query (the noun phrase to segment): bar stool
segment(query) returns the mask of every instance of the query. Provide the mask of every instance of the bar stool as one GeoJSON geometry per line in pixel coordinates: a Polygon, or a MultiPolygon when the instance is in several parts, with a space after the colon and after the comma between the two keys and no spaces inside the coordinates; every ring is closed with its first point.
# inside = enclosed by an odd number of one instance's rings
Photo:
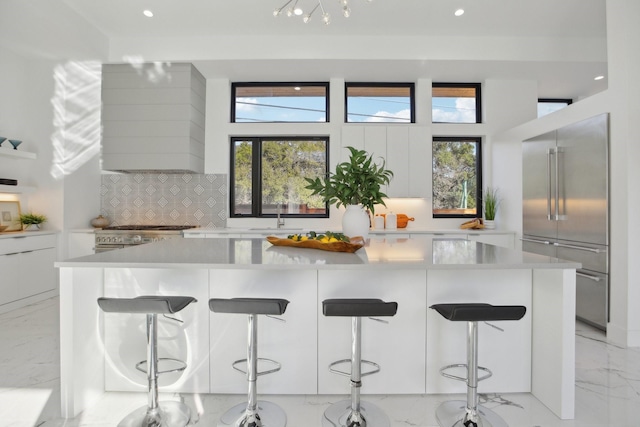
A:
{"type": "Polygon", "coordinates": [[[526,306],[497,306],[481,303],[454,303],[452,304],[437,304],[430,306],[446,319],[452,321],[467,321],[467,364],[455,364],[446,366],[440,369],[441,374],[445,377],[466,382],[467,386],[466,402],[461,400],[444,402],[436,409],[436,417],[441,427],[509,427],[506,423],[498,414],[478,404],[477,383],[492,376],[492,372],[487,368],[478,366],[478,333],[477,326],[479,321],[498,321],[519,320],[526,314],[526,306]],[[465,366],[467,370],[466,378],[461,377],[447,373],[446,370],[465,366]],[[478,370],[487,373],[481,377],[478,377],[478,370]]]}
{"type": "Polygon", "coordinates": [[[191,410],[183,403],[174,401],[158,402],[158,375],[163,373],[183,371],[188,366],[185,362],[171,358],[158,358],[157,349],[157,314],[165,315],[177,313],[193,302],[197,302],[196,298],[185,296],[140,296],[135,298],[98,298],[97,303],[104,312],[117,313],[146,314],[147,336],[147,359],[136,364],[136,369],[147,374],[148,382],[148,405],[137,409],[128,415],[119,423],[117,427],[184,427],[189,423],[191,416],[191,410]],[[177,368],[158,371],[158,361],[171,361],[178,364],[177,368]],[[147,364],[146,370],[142,367],[147,364]]]}
{"type": "Polygon", "coordinates": [[[251,427],[286,427],[287,416],[281,407],[271,402],[257,400],[257,377],[263,375],[279,371],[282,365],[271,359],[258,358],[257,345],[257,315],[280,316],[284,314],[289,301],[283,299],[261,298],[243,298],[221,299],[215,298],[209,300],[210,311],[221,313],[248,314],[248,336],[247,359],[233,361],[232,368],[246,375],[248,383],[248,400],[231,408],[221,416],[218,426],[251,427]],[[258,373],[258,360],[270,363],[276,367],[258,373]],[[247,370],[243,371],[237,365],[246,363],[247,370]]]}
{"type": "Polygon", "coordinates": [[[390,425],[389,418],[379,407],[369,402],[361,402],[360,397],[361,377],[380,372],[380,366],[373,362],[361,359],[361,317],[372,317],[395,316],[398,306],[396,302],[388,302],[378,299],[328,299],[323,301],[323,314],[328,317],[338,316],[343,317],[352,317],[352,351],[351,358],[335,361],[329,365],[329,370],[334,373],[350,377],[351,398],[334,403],[325,412],[321,423],[325,427],[386,427],[390,425]],[[349,372],[339,370],[333,367],[349,362],[351,368],[349,372]],[[362,363],[374,367],[370,371],[362,372],[362,363]]]}

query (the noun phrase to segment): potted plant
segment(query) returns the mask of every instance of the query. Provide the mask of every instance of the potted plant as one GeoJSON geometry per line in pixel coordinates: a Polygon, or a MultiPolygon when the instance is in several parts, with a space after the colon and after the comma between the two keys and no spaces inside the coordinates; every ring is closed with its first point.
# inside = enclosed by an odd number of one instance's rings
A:
{"type": "Polygon", "coordinates": [[[364,150],[359,150],[352,147],[346,147],[350,152],[349,161],[338,164],[335,173],[330,173],[324,178],[305,178],[309,185],[304,187],[313,191],[312,196],[317,194],[323,197],[325,203],[334,204],[338,207],[345,206],[346,210],[342,220],[343,226],[343,233],[349,236],[358,236],[367,237],[370,224],[369,212],[374,213],[376,204],[386,205],[383,199],[387,197],[381,186],[389,184],[393,176],[393,172],[385,168],[384,159],[380,165],[374,162],[372,156],[364,150]]]}
{"type": "Polygon", "coordinates": [[[500,199],[498,195],[498,189],[488,187],[485,191],[483,196],[484,218],[484,225],[486,229],[495,229],[495,219],[499,205],[500,205],[500,199]]]}
{"type": "Polygon", "coordinates": [[[44,223],[47,219],[45,215],[36,214],[32,213],[25,213],[20,215],[20,222],[22,223],[24,231],[36,230],[40,230],[40,224],[44,223]]]}

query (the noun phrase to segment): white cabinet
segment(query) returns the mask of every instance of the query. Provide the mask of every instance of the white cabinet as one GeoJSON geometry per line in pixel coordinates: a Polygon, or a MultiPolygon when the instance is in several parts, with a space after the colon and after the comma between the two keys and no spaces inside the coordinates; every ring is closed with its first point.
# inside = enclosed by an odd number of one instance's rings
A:
{"type": "Polygon", "coordinates": [[[401,125],[387,126],[371,125],[373,126],[344,126],[342,132],[342,142],[341,161],[347,161],[349,153],[344,147],[351,146],[358,149],[364,149],[376,159],[382,157],[386,163],[386,167],[395,174],[385,193],[390,197],[409,197],[426,198],[430,196],[431,154],[431,148],[429,128],[425,127],[401,125]]]}
{"type": "Polygon", "coordinates": [[[77,232],[71,231],[68,236],[68,259],[94,254],[95,250],[95,235],[93,232],[85,231],[77,232]]]}
{"type": "Polygon", "coordinates": [[[22,233],[14,237],[0,239],[0,269],[2,276],[0,283],[0,313],[24,306],[43,298],[54,295],[57,290],[58,280],[54,266],[57,250],[57,238],[55,234],[27,236],[22,233]]]}
{"type": "MultiPolygon", "coordinates": [[[[210,297],[216,298],[256,297],[261,298],[284,298],[290,302],[283,316],[276,318],[258,315],[258,357],[272,359],[282,364],[281,371],[260,377],[258,385],[261,394],[317,394],[317,363],[318,345],[316,337],[317,323],[317,272],[296,270],[211,270],[210,285],[210,297]]],[[[247,357],[247,328],[248,316],[241,314],[211,313],[210,334],[210,375],[211,393],[246,393],[247,387],[246,377],[231,368],[232,362],[247,357]]],[[[259,371],[272,367],[260,364],[259,371]]]]}
{"type": "Polygon", "coordinates": [[[508,248],[513,249],[515,248],[515,233],[486,234],[481,232],[471,233],[467,234],[467,239],[470,240],[508,248]]]}

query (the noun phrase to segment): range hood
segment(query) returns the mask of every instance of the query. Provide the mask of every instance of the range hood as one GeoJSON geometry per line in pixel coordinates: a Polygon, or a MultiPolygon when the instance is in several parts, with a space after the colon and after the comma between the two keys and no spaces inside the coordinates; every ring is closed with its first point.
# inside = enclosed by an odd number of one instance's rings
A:
{"type": "Polygon", "coordinates": [[[206,80],[191,63],[146,63],[142,64],[103,64],[102,85],[102,169],[107,171],[128,172],[161,172],[170,173],[183,172],[204,173],[205,106],[206,92],[206,80]]]}

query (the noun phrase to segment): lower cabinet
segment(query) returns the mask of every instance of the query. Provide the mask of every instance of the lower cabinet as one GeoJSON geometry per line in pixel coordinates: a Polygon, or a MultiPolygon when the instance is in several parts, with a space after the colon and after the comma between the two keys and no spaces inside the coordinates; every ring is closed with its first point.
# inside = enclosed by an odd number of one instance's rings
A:
{"type": "Polygon", "coordinates": [[[58,279],[54,266],[57,254],[57,238],[55,234],[48,235],[26,236],[22,235],[9,238],[0,239],[0,269],[2,276],[0,283],[0,311],[7,311],[35,301],[38,295],[57,290],[58,279]],[[15,303],[10,306],[6,304],[15,303]]]}

